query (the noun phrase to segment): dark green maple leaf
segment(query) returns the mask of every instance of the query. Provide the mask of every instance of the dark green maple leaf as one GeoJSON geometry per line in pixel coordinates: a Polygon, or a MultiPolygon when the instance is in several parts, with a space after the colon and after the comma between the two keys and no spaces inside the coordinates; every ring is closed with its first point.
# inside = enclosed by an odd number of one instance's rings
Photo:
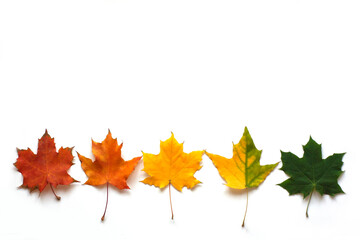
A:
{"type": "Polygon", "coordinates": [[[312,194],[315,190],[322,195],[327,194],[331,196],[340,193],[344,193],[337,181],[339,177],[343,172],[341,169],[343,163],[342,159],[345,153],[331,155],[324,160],[322,158],[321,144],[317,144],[311,137],[307,144],[303,146],[304,154],[302,158],[300,158],[290,152],[281,152],[282,168],[279,170],[282,170],[291,177],[279,185],[288,191],[290,195],[299,194],[303,194],[304,200],[308,195],[309,197],[306,213],[306,217],[308,217],[308,209],[312,194]]]}

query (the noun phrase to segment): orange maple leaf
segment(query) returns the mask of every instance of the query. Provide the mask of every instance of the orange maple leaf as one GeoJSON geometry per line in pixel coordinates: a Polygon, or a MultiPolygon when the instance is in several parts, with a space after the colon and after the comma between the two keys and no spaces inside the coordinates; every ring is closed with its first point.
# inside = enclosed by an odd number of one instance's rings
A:
{"type": "Polygon", "coordinates": [[[103,142],[99,143],[92,141],[92,152],[95,157],[95,161],[94,162],[90,159],[83,156],[78,153],[79,160],[81,161],[81,165],[85,173],[88,177],[88,180],[84,183],[93,186],[97,186],[105,184],[107,185],[107,197],[105,209],[104,213],[101,219],[103,222],[104,220],[108,203],[108,194],[109,184],[113,185],[119,189],[130,189],[126,181],[129,176],[133,171],[141,158],[142,157],[136,157],[129,161],[125,161],[121,156],[121,151],[123,144],[118,145],[117,138],[113,139],[110,130],[109,130],[108,134],[103,142]]]}
{"type": "Polygon", "coordinates": [[[170,208],[171,206],[172,220],[174,218],[171,201],[170,185],[173,185],[178,191],[182,191],[182,187],[192,188],[201,182],[194,177],[195,172],[201,168],[201,162],[204,151],[194,151],[188,154],[183,152],[183,143],[179,144],[172,133],[170,138],[168,140],[160,142],[160,154],[156,155],[147,153],[143,153],[144,167],[143,171],[145,171],[150,176],[140,182],[162,188],[169,186],[170,208]]]}
{"type": "Polygon", "coordinates": [[[37,154],[34,154],[31,149],[21,150],[17,148],[18,156],[17,161],[13,164],[23,176],[23,183],[21,187],[29,188],[32,191],[38,188],[41,194],[47,184],[50,184],[51,190],[59,201],[61,198],[57,196],[53,188],[59,185],[68,185],[76,181],[66,172],[73,164],[72,148],[65,148],[61,147],[57,153],[54,138],[51,138],[46,129],[45,133],[38,142],[38,147],[37,154]]]}

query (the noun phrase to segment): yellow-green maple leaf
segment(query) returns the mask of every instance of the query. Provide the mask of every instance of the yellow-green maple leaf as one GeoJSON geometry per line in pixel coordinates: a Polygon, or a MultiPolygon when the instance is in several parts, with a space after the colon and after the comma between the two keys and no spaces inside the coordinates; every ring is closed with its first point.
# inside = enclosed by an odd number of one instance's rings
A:
{"type": "Polygon", "coordinates": [[[256,187],[265,180],[265,179],[269,174],[278,164],[278,163],[260,166],[260,159],[262,151],[257,149],[249,132],[246,126],[244,132],[244,133],[241,139],[238,144],[233,144],[233,157],[229,159],[224,157],[206,152],[207,156],[211,159],[215,166],[218,170],[222,178],[226,181],[226,185],[232,188],[239,189],[246,189],[256,187]]]}

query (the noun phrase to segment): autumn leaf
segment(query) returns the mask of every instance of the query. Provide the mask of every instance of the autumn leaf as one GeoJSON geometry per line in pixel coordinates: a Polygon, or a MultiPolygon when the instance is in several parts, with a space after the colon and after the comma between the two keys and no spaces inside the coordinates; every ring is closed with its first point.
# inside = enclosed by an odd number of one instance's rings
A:
{"type": "Polygon", "coordinates": [[[23,176],[23,183],[21,187],[29,188],[32,191],[39,188],[40,193],[43,191],[47,184],[49,184],[52,191],[56,198],[60,201],[61,197],[57,196],[53,188],[55,188],[59,185],[68,185],[76,181],[67,173],[68,169],[73,165],[73,161],[72,148],[65,148],[61,147],[57,153],[54,138],[51,138],[46,129],[45,133],[38,142],[38,147],[37,154],[34,154],[31,149],[21,150],[17,148],[18,157],[14,165],[23,176]]]}
{"type": "Polygon", "coordinates": [[[113,139],[110,130],[109,131],[105,139],[102,143],[99,143],[92,141],[92,152],[95,157],[95,161],[94,162],[90,159],[83,156],[78,153],[78,156],[81,162],[81,165],[85,173],[88,177],[88,180],[84,183],[93,186],[97,186],[106,184],[107,188],[107,198],[104,213],[101,220],[104,221],[108,203],[109,184],[114,186],[121,190],[124,189],[130,189],[126,181],[129,176],[133,171],[141,158],[142,157],[136,157],[129,161],[124,161],[121,155],[121,151],[123,144],[118,145],[117,139],[113,139]]]}
{"type": "Polygon", "coordinates": [[[179,191],[181,192],[183,187],[192,188],[200,182],[193,176],[201,167],[200,163],[201,163],[203,151],[194,151],[190,153],[183,153],[183,143],[179,144],[171,132],[171,136],[168,140],[160,142],[160,153],[157,155],[147,153],[143,153],[144,168],[143,170],[150,176],[140,182],[162,188],[169,186],[169,192],[172,220],[174,217],[171,200],[170,184],[179,191]]]}
{"type": "Polygon", "coordinates": [[[259,151],[255,146],[247,127],[245,127],[244,133],[241,139],[237,145],[233,144],[233,157],[229,159],[224,157],[206,152],[207,156],[211,159],[215,166],[218,170],[222,178],[226,181],[226,185],[231,188],[238,189],[246,189],[247,197],[246,209],[242,226],[244,227],[245,219],[247,211],[248,203],[248,189],[256,187],[265,180],[265,179],[269,174],[278,164],[278,163],[267,165],[260,165],[260,159],[262,151],[259,151]]]}
{"type": "Polygon", "coordinates": [[[343,164],[342,159],[345,153],[331,155],[324,160],[322,158],[322,154],[321,145],[316,143],[310,136],[308,143],[303,147],[304,153],[302,159],[290,152],[281,152],[282,167],[280,170],[284,171],[290,178],[279,184],[282,187],[288,191],[290,195],[299,194],[303,195],[304,199],[309,196],[306,212],[306,217],[308,217],[308,210],[313,192],[316,191],[322,195],[326,194],[332,196],[340,193],[344,193],[340,186],[338,184],[337,180],[343,172],[341,169],[343,164]]]}

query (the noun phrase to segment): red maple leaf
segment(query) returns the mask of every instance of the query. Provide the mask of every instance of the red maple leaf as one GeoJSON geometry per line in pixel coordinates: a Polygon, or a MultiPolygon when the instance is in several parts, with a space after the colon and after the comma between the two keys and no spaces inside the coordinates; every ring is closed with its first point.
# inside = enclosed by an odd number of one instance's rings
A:
{"type": "Polygon", "coordinates": [[[45,134],[39,140],[37,154],[34,154],[31,149],[21,150],[17,148],[18,156],[17,160],[14,165],[23,176],[23,183],[21,187],[29,188],[32,191],[38,188],[41,194],[47,184],[50,184],[51,190],[59,201],[60,197],[55,194],[53,187],[60,185],[68,185],[76,181],[66,172],[73,164],[72,148],[65,148],[61,147],[57,153],[56,150],[54,138],[51,138],[46,129],[45,134]]]}

